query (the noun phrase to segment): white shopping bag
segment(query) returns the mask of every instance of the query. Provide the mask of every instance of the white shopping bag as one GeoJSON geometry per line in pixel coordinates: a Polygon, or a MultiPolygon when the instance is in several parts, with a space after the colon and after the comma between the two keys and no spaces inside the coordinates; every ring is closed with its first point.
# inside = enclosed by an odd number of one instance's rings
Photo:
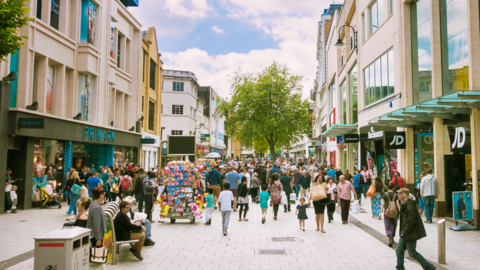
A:
{"type": "Polygon", "coordinates": [[[353,203],[352,208],[352,212],[353,214],[357,214],[360,213],[360,208],[358,199],[357,201],[356,199],[353,203]]]}
{"type": "Polygon", "coordinates": [[[285,192],[283,190],[281,193],[282,199],[281,197],[280,205],[284,205],[288,204],[288,200],[285,192]]]}
{"type": "Polygon", "coordinates": [[[289,203],[291,204],[295,204],[296,200],[296,195],[297,194],[294,193],[290,194],[289,203]]]}

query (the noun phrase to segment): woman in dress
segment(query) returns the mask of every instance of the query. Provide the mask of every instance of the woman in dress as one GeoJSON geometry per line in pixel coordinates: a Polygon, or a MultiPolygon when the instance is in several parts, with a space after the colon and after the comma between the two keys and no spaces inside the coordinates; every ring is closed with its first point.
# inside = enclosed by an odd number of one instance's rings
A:
{"type": "Polygon", "coordinates": [[[381,215],[380,217],[381,211],[381,207],[382,195],[383,185],[382,180],[380,177],[376,177],[375,180],[374,184],[376,192],[374,196],[371,199],[371,204],[372,218],[377,218],[381,221],[381,215]]]}
{"type": "Polygon", "coordinates": [[[280,176],[278,173],[274,173],[271,178],[272,179],[272,183],[270,185],[270,189],[271,203],[273,204],[274,216],[274,220],[277,220],[277,217],[279,206],[281,199],[281,192],[283,189],[283,187],[280,181],[280,176]]]}
{"type": "Polygon", "coordinates": [[[238,204],[240,209],[239,210],[239,221],[242,221],[242,210],[243,212],[243,221],[249,221],[246,217],[247,212],[249,209],[249,205],[248,190],[247,183],[248,181],[246,176],[243,176],[241,180],[243,182],[239,185],[238,190],[238,204]]]}

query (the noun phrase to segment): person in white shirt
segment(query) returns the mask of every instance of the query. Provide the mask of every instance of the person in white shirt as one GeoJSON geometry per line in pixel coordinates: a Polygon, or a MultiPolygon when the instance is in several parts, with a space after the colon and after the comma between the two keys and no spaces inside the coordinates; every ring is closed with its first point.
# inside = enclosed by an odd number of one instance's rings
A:
{"type": "Polygon", "coordinates": [[[6,175],[5,197],[5,212],[7,213],[11,213],[12,201],[11,203],[10,192],[12,187],[12,183],[16,182],[13,180],[11,180],[11,176],[12,170],[9,168],[7,168],[6,175]]]}
{"type": "Polygon", "coordinates": [[[227,182],[227,183],[222,184],[224,185],[224,189],[220,194],[217,201],[219,205],[221,211],[222,217],[222,231],[225,237],[226,236],[228,235],[227,229],[228,230],[229,219],[231,214],[232,206],[232,202],[234,201],[234,197],[232,191],[228,190],[230,189],[230,183],[227,182]]]}
{"type": "Polygon", "coordinates": [[[250,188],[251,178],[250,173],[248,171],[248,167],[244,167],[244,172],[243,177],[244,175],[247,179],[247,188],[250,188]]]}
{"type": "Polygon", "coordinates": [[[432,223],[432,219],[435,203],[435,199],[438,199],[439,191],[439,186],[438,182],[436,178],[433,174],[433,169],[427,169],[427,175],[422,178],[420,185],[420,195],[424,201],[424,205],[426,214],[426,218],[425,223],[432,223]]]}

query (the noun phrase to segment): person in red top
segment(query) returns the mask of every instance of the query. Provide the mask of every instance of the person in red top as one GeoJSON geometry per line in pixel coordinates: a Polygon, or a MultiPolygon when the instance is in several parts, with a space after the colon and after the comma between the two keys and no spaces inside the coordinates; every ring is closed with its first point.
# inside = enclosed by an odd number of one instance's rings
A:
{"type": "Polygon", "coordinates": [[[405,188],[405,182],[403,178],[401,176],[399,172],[396,172],[395,176],[392,180],[391,183],[395,184],[397,181],[397,183],[399,187],[399,189],[404,188],[405,188]]]}

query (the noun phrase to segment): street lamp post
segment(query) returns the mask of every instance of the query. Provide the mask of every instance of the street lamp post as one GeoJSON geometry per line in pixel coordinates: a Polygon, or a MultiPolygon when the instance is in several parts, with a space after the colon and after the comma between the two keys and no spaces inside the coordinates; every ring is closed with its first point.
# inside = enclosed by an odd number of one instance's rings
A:
{"type": "MultiPolygon", "coordinates": [[[[358,54],[357,36],[357,30],[356,32],[355,28],[350,25],[343,25],[339,30],[339,37],[341,36],[340,35],[342,28],[347,26],[351,28],[352,28],[354,37],[354,46],[357,56],[358,54]]],[[[343,43],[341,39],[339,38],[336,43],[335,46],[340,47],[344,46],[345,44],[343,43]]]]}

